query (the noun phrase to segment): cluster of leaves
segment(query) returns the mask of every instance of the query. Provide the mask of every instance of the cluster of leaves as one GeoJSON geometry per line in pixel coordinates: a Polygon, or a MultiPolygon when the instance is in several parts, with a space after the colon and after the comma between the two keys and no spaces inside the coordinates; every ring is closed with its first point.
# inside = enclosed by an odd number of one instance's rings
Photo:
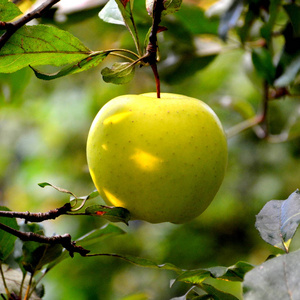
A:
{"type": "MultiPolygon", "coordinates": [[[[170,263],[158,264],[148,259],[116,253],[97,253],[87,254],[86,257],[108,256],[121,259],[141,267],[152,268],[171,271],[176,274],[172,285],[178,282],[184,282],[191,285],[187,292],[181,299],[207,299],[238,300],[235,296],[215,288],[213,284],[204,282],[208,279],[222,280],[242,283],[244,292],[243,296],[245,300],[260,299],[275,299],[280,295],[279,299],[287,299],[291,296],[296,298],[299,293],[298,284],[298,269],[300,251],[289,252],[290,244],[300,222],[300,193],[297,189],[287,200],[271,200],[263,208],[257,216],[256,227],[265,241],[275,247],[282,249],[286,254],[269,257],[262,265],[257,266],[241,261],[229,267],[218,266],[214,267],[189,270],[184,270],[170,263]]],[[[21,299],[22,294],[25,289],[25,299],[41,299],[45,290],[40,282],[43,277],[59,263],[71,256],[59,243],[54,245],[29,241],[15,243],[16,238],[1,229],[0,234],[0,246],[1,272],[4,284],[0,289],[2,294],[15,295],[15,299],[21,299]],[[12,260],[20,266],[19,270],[10,268],[7,263],[12,264],[12,260]]],[[[106,238],[117,235],[126,234],[124,230],[114,224],[109,223],[104,226],[93,230],[75,241],[83,247],[88,248],[100,243],[106,238]]],[[[1,223],[24,232],[31,232],[44,235],[43,227],[34,223],[18,225],[15,219],[1,218],[1,223]]],[[[96,211],[99,207],[89,207],[86,214],[99,215],[96,211]]],[[[123,218],[117,211],[118,219],[112,220],[127,222],[127,217],[123,218]]],[[[8,208],[1,207],[2,212],[8,208]]],[[[75,200],[71,196],[71,201],[75,200]]]]}
{"type": "MultiPolygon", "coordinates": [[[[136,53],[127,49],[112,49],[101,51],[93,51],[88,48],[78,39],[68,32],[52,26],[43,25],[23,26],[14,33],[10,39],[2,46],[0,54],[0,73],[11,73],[28,66],[32,68],[38,78],[45,80],[52,80],[60,77],[85,71],[100,64],[109,54],[119,56],[128,61],[126,62],[116,63],[110,68],[103,68],[102,73],[104,81],[119,84],[123,84],[128,82],[134,77],[134,69],[137,64],[147,65],[145,58],[147,55],[146,46],[148,42],[151,27],[142,48],[133,15],[133,2],[117,0],[109,0],[98,16],[106,22],[126,26],[132,36],[136,49],[136,53]],[[43,73],[32,67],[39,65],[50,65],[58,67],[67,65],[57,72],[53,74],[43,73]]],[[[1,3],[4,8],[0,15],[1,20],[7,22],[22,14],[18,7],[8,0],[1,0],[1,3]]],[[[179,9],[181,1],[164,2],[164,14],[172,13],[179,9]]],[[[152,13],[148,6],[149,15],[152,13]]],[[[6,29],[9,33],[10,28],[6,29]]]]}

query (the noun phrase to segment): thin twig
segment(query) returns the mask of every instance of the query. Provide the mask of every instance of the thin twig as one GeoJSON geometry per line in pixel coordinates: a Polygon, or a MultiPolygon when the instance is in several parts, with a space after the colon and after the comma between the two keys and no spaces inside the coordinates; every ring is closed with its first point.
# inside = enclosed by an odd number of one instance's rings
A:
{"type": "MultiPolygon", "coordinates": [[[[259,115],[252,118],[246,120],[226,130],[226,135],[228,139],[240,133],[261,123],[263,118],[261,117],[263,116],[259,115]]],[[[260,133],[261,135],[261,131],[260,129],[260,133]]]]}
{"type": "Polygon", "coordinates": [[[24,298],[24,300],[28,300],[30,296],[29,294],[33,279],[34,273],[32,273],[30,277],[30,278],[26,291],[24,298]]]}
{"type": "Polygon", "coordinates": [[[20,288],[19,297],[21,300],[22,298],[22,297],[24,285],[25,280],[27,275],[27,271],[26,270],[23,274],[23,275],[20,288]]]}
{"type": "Polygon", "coordinates": [[[1,275],[3,282],[4,288],[8,298],[10,298],[10,293],[8,288],[7,285],[4,274],[2,267],[2,263],[0,263],[0,269],[1,275]]]}
{"type": "Polygon", "coordinates": [[[22,17],[13,22],[5,23],[7,22],[2,22],[1,25],[2,29],[5,29],[6,31],[0,38],[0,50],[15,32],[27,23],[34,19],[39,18],[48,10],[55,4],[59,2],[61,0],[47,0],[42,4],[31,12],[30,12],[22,17]]]}

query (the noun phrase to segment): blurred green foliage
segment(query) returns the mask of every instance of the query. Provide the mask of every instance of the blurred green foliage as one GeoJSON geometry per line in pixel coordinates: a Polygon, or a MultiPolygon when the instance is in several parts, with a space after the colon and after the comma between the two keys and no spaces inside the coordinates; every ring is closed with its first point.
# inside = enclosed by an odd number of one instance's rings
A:
{"type": "MultiPolygon", "coordinates": [[[[89,127],[95,115],[105,102],[121,94],[150,92],[155,90],[155,82],[149,68],[137,69],[135,77],[130,83],[121,86],[103,83],[99,67],[86,72],[47,82],[36,79],[32,71],[27,68],[12,74],[0,74],[0,204],[16,211],[46,211],[64,204],[69,198],[51,189],[41,189],[37,183],[45,181],[68,189],[78,195],[86,195],[94,189],[86,164],[85,145],[89,127]]],[[[250,129],[228,139],[229,161],[227,173],[223,184],[211,206],[197,219],[184,225],[162,224],[155,225],[142,222],[130,222],[129,226],[119,225],[127,234],[106,239],[91,250],[95,252],[129,254],[148,258],[158,263],[168,262],[185,269],[204,268],[218,265],[229,266],[241,260],[256,264],[262,263],[275,250],[264,243],[254,227],[255,216],[266,202],[272,199],[284,199],[299,187],[300,147],[299,138],[282,143],[272,143],[259,139],[250,129]]],[[[235,34],[230,35],[227,44],[211,35],[216,33],[219,24],[217,19],[207,19],[202,8],[186,5],[177,14],[166,19],[164,23],[170,30],[159,34],[160,52],[163,61],[158,66],[162,81],[162,91],[188,95],[206,101],[216,112],[227,130],[260,109],[262,98],[262,79],[253,70],[248,51],[240,47],[235,34]],[[194,55],[200,51],[208,51],[205,60],[194,55]],[[195,26],[197,17],[203,19],[202,25],[195,26]],[[222,52],[215,56],[221,46],[222,52]]],[[[84,258],[76,255],[73,259],[63,261],[47,274],[44,281],[46,288],[45,299],[67,299],[80,300],[98,299],[113,300],[148,299],[163,300],[185,294],[189,286],[179,282],[170,288],[170,280],[174,279],[175,274],[169,271],[143,268],[110,257],[84,258]]],[[[66,21],[55,25],[72,33],[91,49],[128,48],[133,47],[125,27],[105,23],[97,17],[98,8],[68,15],[66,21]]],[[[75,240],[92,229],[102,227],[106,222],[99,218],[87,216],[63,216],[56,220],[45,222],[46,235],[70,233],[75,240]]],[[[285,97],[285,101],[272,101],[269,108],[269,123],[273,134],[280,133],[291,115],[299,110],[299,97],[285,97]]],[[[143,11],[137,19],[141,33],[145,35],[152,21],[142,9],[140,2],[137,11],[143,11]]],[[[219,282],[215,284],[239,297],[241,293],[240,284],[219,282]]],[[[100,67],[109,66],[116,60],[109,58],[100,67]]],[[[57,23],[50,17],[42,19],[44,23],[57,23]]]]}

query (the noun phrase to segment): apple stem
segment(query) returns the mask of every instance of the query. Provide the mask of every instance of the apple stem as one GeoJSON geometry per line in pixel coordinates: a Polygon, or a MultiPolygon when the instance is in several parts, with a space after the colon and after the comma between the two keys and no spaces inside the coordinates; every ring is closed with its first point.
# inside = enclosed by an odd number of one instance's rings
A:
{"type": "Polygon", "coordinates": [[[160,98],[160,81],[157,69],[157,48],[158,50],[157,41],[157,33],[165,29],[159,26],[161,19],[162,11],[165,10],[163,0],[155,0],[153,7],[153,19],[152,28],[149,37],[149,42],[146,48],[146,52],[144,56],[143,57],[143,62],[148,63],[151,67],[154,74],[156,83],[157,97],[160,98]]]}
{"type": "Polygon", "coordinates": [[[156,84],[157,98],[160,98],[160,81],[158,72],[157,68],[157,64],[155,63],[156,64],[152,64],[151,67],[154,74],[156,84]]]}

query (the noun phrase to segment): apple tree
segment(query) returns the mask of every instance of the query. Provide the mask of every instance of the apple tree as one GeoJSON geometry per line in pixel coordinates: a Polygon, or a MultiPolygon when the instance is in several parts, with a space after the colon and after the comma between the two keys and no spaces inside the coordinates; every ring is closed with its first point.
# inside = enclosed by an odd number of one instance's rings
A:
{"type": "MultiPolygon", "coordinates": [[[[300,110],[299,101],[300,39],[300,1],[235,0],[225,1],[158,0],[148,1],[135,0],[83,1],[46,0],[42,1],[16,0],[0,0],[0,205],[0,294],[3,299],[218,299],[299,299],[299,237],[296,232],[299,222],[300,110]],[[90,125],[97,112],[111,99],[124,94],[140,94],[154,91],[156,99],[165,93],[181,94],[202,100],[214,109],[225,130],[228,147],[228,165],[223,184],[211,205],[201,216],[181,225],[168,223],[154,224],[131,219],[130,211],[121,205],[107,206],[95,188],[89,173],[86,160],[86,142],[90,125]]],[[[226,147],[216,145],[216,151],[205,152],[200,158],[204,164],[223,155],[226,147]]],[[[178,166],[168,170],[170,181],[183,171],[178,166]]],[[[190,123],[191,128],[185,128],[182,137],[190,136],[197,125],[190,123]]],[[[174,211],[193,211],[192,205],[183,207],[175,204],[174,211]]],[[[177,148],[169,136],[170,158],[177,148]]],[[[180,159],[174,156],[173,161],[180,161],[188,147],[184,143],[180,159]]],[[[180,121],[176,119],[173,132],[179,132],[180,121]]],[[[126,150],[119,148],[115,155],[122,156],[126,150]]],[[[154,186],[148,193],[154,197],[157,193],[154,186]]],[[[213,187],[206,183],[207,193],[212,193],[213,187]]],[[[187,187],[192,186],[192,178],[187,176],[187,187]]],[[[150,156],[144,153],[140,157],[145,162],[150,156]]],[[[118,186],[126,186],[126,175],[118,186]]],[[[199,139],[192,145],[201,147],[199,139]]],[[[142,186],[133,186],[138,191],[142,186]]]]}

